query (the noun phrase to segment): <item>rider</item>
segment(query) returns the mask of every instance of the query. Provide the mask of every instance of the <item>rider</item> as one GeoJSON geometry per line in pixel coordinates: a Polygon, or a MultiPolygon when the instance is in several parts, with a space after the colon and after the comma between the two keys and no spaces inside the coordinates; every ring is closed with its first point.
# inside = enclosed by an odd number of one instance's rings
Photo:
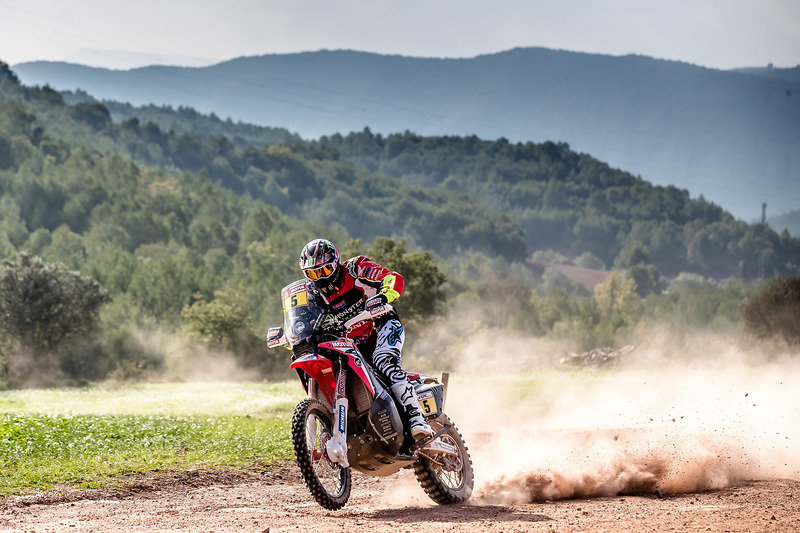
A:
{"type": "MultiPolygon", "coordinates": [[[[324,298],[323,304],[334,317],[344,322],[366,309],[377,308],[398,298],[403,291],[404,279],[399,273],[389,270],[362,255],[356,256],[342,263],[335,247],[329,240],[315,239],[306,244],[300,255],[300,266],[306,278],[312,281],[324,298]]],[[[416,393],[400,363],[405,334],[397,313],[392,311],[347,333],[367,355],[374,345],[372,356],[373,367],[389,382],[391,392],[405,412],[412,436],[418,440],[432,435],[432,430],[421,413],[416,393]]]]}

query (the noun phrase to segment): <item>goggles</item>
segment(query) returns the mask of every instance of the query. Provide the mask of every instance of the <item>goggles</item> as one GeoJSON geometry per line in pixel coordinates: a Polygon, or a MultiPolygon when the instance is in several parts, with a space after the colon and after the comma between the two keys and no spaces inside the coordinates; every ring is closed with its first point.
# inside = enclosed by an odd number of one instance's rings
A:
{"type": "Polygon", "coordinates": [[[309,279],[313,281],[318,279],[327,277],[334,273],[335,267],[334,263],[329,263],[321,266],[303,269],[304,275],[309,279]]]}

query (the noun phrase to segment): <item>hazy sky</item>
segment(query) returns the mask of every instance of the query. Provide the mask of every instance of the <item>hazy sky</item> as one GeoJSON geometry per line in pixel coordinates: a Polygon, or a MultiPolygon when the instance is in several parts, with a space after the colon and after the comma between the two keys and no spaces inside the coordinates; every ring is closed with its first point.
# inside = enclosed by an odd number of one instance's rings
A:
{"type": "Polygon", "coordinates": [[[361,0],[345,1],[323,0],[226,0],[0,0],[0,60],[11,64],[38,59],[71,60],[122,69],[147,63],[198,64],[197,58],[215,61],[246,55],[328,49],[351,49],[418,56],[465,57],[522,46],[536,46],[619,55],[633,53],[721,68],[762,65],[793,66],[800,63],[800,0],[549,0],[401,0],[361,0]],[[145,58],[124,52],[148,54],[145,58]]]}

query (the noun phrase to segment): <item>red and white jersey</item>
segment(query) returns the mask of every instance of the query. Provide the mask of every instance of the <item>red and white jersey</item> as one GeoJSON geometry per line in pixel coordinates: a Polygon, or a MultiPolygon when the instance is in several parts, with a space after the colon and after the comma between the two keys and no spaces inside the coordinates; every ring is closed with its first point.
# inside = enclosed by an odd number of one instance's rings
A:
{"type": "MultiPolygon", "coordinates": [[[[366,300],[380,293],[385,294],[388,302],[395,300],[402,293],[404,286],[404,279],[402,275],[384,267],[362,255],[351,258],[341,265],[342,271],[338,281],[329,294],[322,295],[330,313],[342,322],[346,321],[362,311],[366,300]]],[[[355,340],[366,340],[376,332],[371,321],[351,332],[348,336],[355,340]]]]}

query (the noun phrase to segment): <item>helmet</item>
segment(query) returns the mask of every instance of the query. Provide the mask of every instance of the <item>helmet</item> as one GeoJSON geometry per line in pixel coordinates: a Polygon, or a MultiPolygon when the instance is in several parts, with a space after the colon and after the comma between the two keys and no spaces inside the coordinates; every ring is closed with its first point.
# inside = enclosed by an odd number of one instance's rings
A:
{"type": "Polygon", "coordinates": [[[299,264],[305,277],[312,281],[318,288],[323,290],[330,289],[338,279],[340,269],[339,254],[335,247],[330,241],[323,239],[315,239],[306,244],[301,252],[299,264]]]}

